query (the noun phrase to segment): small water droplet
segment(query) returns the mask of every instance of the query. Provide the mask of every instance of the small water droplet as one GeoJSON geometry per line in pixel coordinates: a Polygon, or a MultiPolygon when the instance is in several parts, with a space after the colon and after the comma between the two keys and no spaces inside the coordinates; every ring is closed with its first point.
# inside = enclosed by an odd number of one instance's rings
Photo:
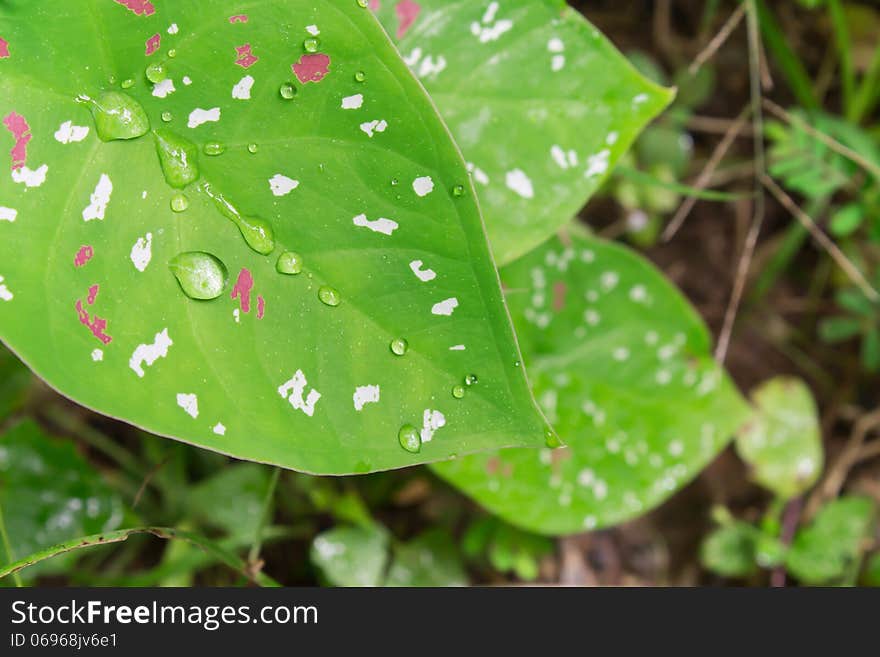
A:
{"type": "Polygon", "coordinates": [[[404,424],[399,431],[398,436],[400,445],[407,451],[411,453],[416,453],[420,452],[422,444],[418,430],[412,424],[404,424]]]}
{"type": "Polygon", "coordinates": [[[126,79],[121,82],[121,87],[124,89],[128,89],[134,86],[135,82],[133,79],[129,78],[126,79]]]}
{"type": "Polygon", "coordinates": [[[146,134],[150,128],[149,120],[143,107],[133,97],[121,92],[112,91],[101,94],[98,98],[93,100],[87,96],[79,96],[76,101],[88,103],[94,120],[97,134],[102,141],[126,140],[138,138],[146,134]]]}
{"type": "Polygon", "coordinates": [[[167,78],[167,70],[163,62],[155,62],[148,65],[145,71],[146,78],[151,82],[155,84],[161,83],[163,81],[167,78]]]}
{"type": "Polygon", "coordinates": [[[178,281],[184,293],[189,297],[196,300],[208,300],[215,299],[222,294],[227,284],[228,274],[226,267],[219,259],[211,254],[203,252],[186,252],[178,255],[169,262],[169,268],[178,281]]]}
{"type": "Polygon", "coordinates": [[[204,153],[209,156],[218,156],[222,154],[226,151],[226,147],[223,143],[215,141],[211,141],[213,142],[208,142],[204,145],[203,150],[204,153]]]}
{"type": "Polygon", "coordinates": [[[518,368],[521,367],[521,361],[517,360],[514,363],[514,367],[518,368]]]}
{"type": "Polygon", "coordinates": [[[562,446],[562,443],[558,436],[555,432],[548,428],[545,432],[545,444],[548,448],[552,449],[556,449],[562,446]]]}
{"type": "Polygon", "coordinates": [[[399,185],[399,181],[397,178],[393,178],[391,181],[391,186],[394,187],[398,186],[399,185]]]}
{"type": "Polygon", "coordinates": [[[177,54],[177,52],[175,49],[172,49],[168,50],[167,55],[170,58],[176,58],[177,54]]]}
{"type": "Polygon", "coordinates": [[[355,73],[354,77],[355,81],[361,83],[365,81],[366,77],[366,73],[363,71],[359,71],[355,73]]]}
{"type": "Polygon", "coordinates": [[[173,120],[173,116],[171,112],[169,111],[163,111],[161,114],[161,118],[163,122],[170,122],[173,120]]]}
{"type": "Polygon", "coordinates": [[[357,4],[361,7],[363,8],[367,8],[369,3],[369,0],[357,0],[357,4]]]}
{"type": "Polygon", "coordinates": [[[477,374],[470,374],[465,377],[464,381],[465,385],[469,387],[477,384],[479,380],[477,374]]]}
{"type": "Polygon", "coordinates": [[[392,353],[398,356],[403,356],[407,353],[409,345],[407,340],[403,338],[396,338],[391,341],[390,346],[392,353]]]}
{"type": "Polygon", "coordinates": [[[256,252],[262,255],[269,255],[275,249],[274,232],[270,224],[264,220],[256,217],[252,217],[242,216],[238,224],[239,229],[247,244],[256,252]]]}
{"type": "Polygon", "coordinates": [[[187,210],[189,206],[189,201],[187,197],[182,193],[178,193],[173,196],[171,200],[170,205],[172,210],[177,213],[181,213],[187,210]]]}
{"type": "Polygon", "coordinates": [[[455,399],[459,399],[459,400],[464,398],[466,394],[466,388],[461,385],[457,385],[452,388],[452,395],[455,399]]]}
{"type": "Polygon", "coordinates": [[[328,306],[333,307],[339,306],[341,302],[341,298],[337,290],[327,285],[319,287],[318,296],[321,302],[328,306]]]}
{"type": "Polygon", "coordinates": [[[156,147],[162,169],[166,182],[174,188],[181,189],[196,181],[200,175],[198,164],[198,147],[188,140],[166,129],[159,129],[154,132],[156,147]]]}
{"type": "Polygon", "coordinates": [[[259,150],[259,145],[255,143],[251,143],[247,145],[247,150],[252,154],[256,154],[259,150]]]}
{"type": "Polygon", "coordinates": [[[276,269],[279,273],[289,275],[297,275],[302,272],[303,264],[303,259],[300,254],[293,252],[285,252],[280,255],[276,264],[276,269]]]}
{"type": "Polygon", "coordinates": [[[461,197],[465,194],[465,189],[463,185],[456,185],[455,187],[454,185],[452,192],[454,197],[461,197]]]}
{"type": "Polygon", "coordinates": [[[286,82],[280,86],[279,91],[280,96],[285,100],[289,100],[294,99],[297,94],[297,89],[291,82],[286,82]]]}
{"type": "Polygon", "coordinates": [[[314,53],[318,50],[320,43],[317,38],[307,38],[303,43],[303,47],[306,51],[310,53],[314,53]]]}

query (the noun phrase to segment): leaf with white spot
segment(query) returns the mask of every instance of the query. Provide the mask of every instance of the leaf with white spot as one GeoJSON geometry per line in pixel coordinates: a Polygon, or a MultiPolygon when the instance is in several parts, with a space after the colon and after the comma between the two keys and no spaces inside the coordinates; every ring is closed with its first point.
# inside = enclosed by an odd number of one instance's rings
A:
{"type": "Polygon", "coordinates": [[[609,41],[573,9],[558,0],[453,1],[447,0],[391,0],[378,3],[377,15],[396,42],[404,59],[428,90],[469,162],[494,252],[501,265],[535,248],[569,221],[597,189],[643,128],[670,102],[673,94],[641,77],[609,41]]]}
{"type": "Polygon", "coordinates": [[[8,172],[0,180],[0,336],[38,375],[79,403],[156,433],[237,457],[320,474],[345,474],[391,469],[507,446],[540,446],[546,424],[531,395],[493,262],[475,198],[458,187],[467,183],[467,167],[435,108],[369,11],[356,3],[274,0],[233,8],[219,0],[157,3],[153,14],[138,15],[115,1],[59,3],[5,3],[0,10],[0,34],[11,44],[10,57],[0,59],[0,120],[0,166],[8,172]],[[428,437],[417,454],[402,448],[398,433],[407,425],[428,437]],[[476,370],[484,383],[465,399],[454,399],[451,389],[476,370]],[[130,138],[102,141],[104,118],[132,127],[130,138]],[[318,53],[304,47],[312,25],[321,28],[318,53]],[[162,47],[146,57],[144,43],[159,34],[162,47]],[[398,338],[409,342],[405,355],[397,356],[389,346],[398,338]],[[104,117],[109,91],[113,103],[125,102],[118,113],[104,117]]]}
{"type": "Polygon", "coordinates": [[[750,465],[754,481],[786,500],[805,492],[815,483],[822,471],[824,456],[818,411],[810,389],[799,379],[775,378],[757,387],[751,394],[755,412],[749,423],[739,431],[736,441],[737,452],[750,465]]]}
{"type": "MultiPolygon", "coordinates": [[[[653,508],[687,483],[718,454],[748,417],[747,405],[711,356],[710,336],[702,321],[678,291],[650,264],[625,248],[577,234],[564,243],[556,239],[501,271],[537,400],[566,447],[559,449],[512,449],[461,458],[433,466],[439,474],[493,512],[513,524],[543,534],[571,534],[624,522],[653,508]]],[[[467,391],[466,397],[483,385],[483,376],[467,391]]]]}

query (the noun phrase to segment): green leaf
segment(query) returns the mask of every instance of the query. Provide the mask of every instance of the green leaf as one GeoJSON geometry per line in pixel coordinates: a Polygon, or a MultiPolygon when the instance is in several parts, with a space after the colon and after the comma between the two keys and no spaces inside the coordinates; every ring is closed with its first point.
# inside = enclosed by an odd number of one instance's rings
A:
{"type": "Polygon", "coordinates": [[[456,587],[465,586],[469,583],[456,547],[448,533],[435,528],[426,532],[407,543],[396,548],[385,586],[392,587],[456,587]]]}
{"type": "Polygon", "coordinates": [[[4,420],[12,413],[20,408],[24,402],[33,379],[28,369],[11,353],[0,345],[0,421],[4,420]]]}
{"type": "Polygon", "coordinates": [[[16,210],[16,221],[0,221],[1,336],[38,375],[76,402],[157,433],[240,458],[321,474],[346,474],[396,468],[504,446],[541,444],[546,427],[531,397],[503,300],[464,162],[433,106],[369,11],[352,1],[271,0],[246,6],[247,23],[220,0],[161,4],[153,13],[115,1],[5,4],[0,9],[0,32],[9,43],[10,56],[0,60],[0,113],[14,128],[0,133],[5,150],[21,137],[13,176],[0,176],[0,204],[16,210]],[[175,273],[194,296],[212,296],[224,274],[212,259],[174,260],[180,253],[209,254],[223,263],[230,280],[219,299],[198,301],[186,297],[175,273]],[[464,402],[453,401],[449,388],[471,370],[487,382],[464,402]],[[420,454],[402,449],[397,432],[408,423],[421,431],[420,454]],[[397,337],[409,341],[406,356],[394,356],[389,346],[397,337]],[[144,134],[140,107],[158,136],[144,134]],[[106,140],[100,140],[91,113],[97,116],[106,140]],[[158,38],[162,47],[145,57],[158,38]]]}
{"type": "Polygon", "coordinates": [[[811,392],[803,382],[797,379],[779,377],[764,383],[751,392],[756,413],[737,435],[736,445],[739,455],[751,467],[753,480],[783,499],[790,499],[809,489],[821,474],[824,458],[817,408],[811,392]]]}
{"type": "Polygon", "coordinates": [[[541,534],[569,534],[622,522],[658,505],[695,476],[722,449],[749,414],[746,404],[710,355],[710,337],[702,321],[678,291],[647,261],[620,246],[575,234],[565,245],[557,239],[502,271],[511,310],[532,377],[536,396],[567,448],[556,450],[509,450],[463,458],[434,466],[439,474],[510,523],[541,534]]]}
{"type": "MultiPolygon", "coordinates": [[[[0,543],[0,565],[8,564],[42,549],[78,536],[111,531],[119,527],[124,518],[124,507],[118,496],[111,491],[98,472],[78,453],[72,442],[49,438],[34,421],[28,420],[17,425],[0,437],[0,500],[12,554],[7,554],[0,543]]],[[[28,570],[28,576],[46,572],[45,568],[28,570]]],[[[64,568],[65,562],[48,564],[55,570],[64,568]]]]}
{"type": "Polygon", "coordinates": [[[384,579],[388,555],[388,533],[379,527],[338,527],[322,533],[314,539],[310,553],[312,563],[320,569],[331,585],[346,587],[373,587],[380,586],[384,579]]]}
{"type": "Polygon", "coordinates": [[[841,316],[830,317],[821,321],[819,325],[819,332],[823,341],[830,343],[836,343],[848,340],[860,334],[863,327],[863,322],[856,318],[841,316]]]}
{"type": "Polygon", "coordinates": [[[847,497],[832,501],[819,512],[811,525],[798,532],[789,551],[786,563],[788,570],[803,583],[813,585],[825,584],[842,579],[857,561],[862,549],[862,544],[871,533],[876,510],[873,503],[869,498],[847,497]]]}
{"type": "Polygon", "coordinates": [[[754,527],[744,522],[734,522],[716,529],[705,538],[700,550],[700,557],[703,567],[723,577],[739,578],[747,577],[757,571],[756,554],[758,533],[754,527]]]}
{"type": "Polygon", "coordinates": [[[494,569],[501,573],[513,572],[521,579],[527,581],[535,580],[539,576],[540,560],[553,552],[555,545],[551,539],[523,531],[492,516],[481,518],[469,526],[462,540],[462,549],[467,556],[473,559],[480,557],[484,553],[494,569]]]}
{"type": "Polygon", "coordinates": [[[212,527],[225,530],[228,535],[253,538],[260,523],[263,504],[269,483],[270,469],[256,464],[241,464],[222,468],[217,474],[197,484],[188,491],[188,511],[190,516],[212,527]]]}
{"type": "Polygon", "coordinates": [[[863,575],[862,581],[865,586],[876,587],[880,587],[880,553],[876,553],[869,559],[863,575]]]}
{"type": "Polygon", "coordinates": [[[428,90],[470,164],[495,257],[502,265],[533,249],[567,223],[596,190],[645,125],[670,103],[674,93],[648,81],[581,15],[558,0],[513,0],[500,4],[442,0],[382,2],[378,14],[389,33],[397,37],[399,50],[428,90]]]}

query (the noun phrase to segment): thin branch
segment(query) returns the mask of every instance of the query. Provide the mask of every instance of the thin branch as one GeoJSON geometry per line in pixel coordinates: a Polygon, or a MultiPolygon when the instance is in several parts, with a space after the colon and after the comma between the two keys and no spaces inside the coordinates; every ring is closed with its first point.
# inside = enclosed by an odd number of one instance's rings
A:
{"type": "Polygon", "coordinates": [[[254,541],[249,554],[248,560],[250,568],[256,568],[262,546],[264,529],[270,515],[275,494],[281,471],[281,467],[275,467],[272,472],[264,499],[255,533],[254,541]]]}
{"type": "Polygon", "coordinates": [[[741,23],[746,11],[746,3],[744,2],[735,10],[716,35],[698,55],[688,69],[689,75],[695,75],[706,62],[713,57],[720,48],[727,41],[731,34],[741,23]]]}
{"type": "MultiPolygon", "coordinates": [[[[746,108],[740,114],[735,121],[730,124],[723,138],[713,152],[710,158],[693,185],[697,190],[703,190],[708,186],[717,168],[724,158],[748,120],[750,113],[750,108],[746,108]]],[[[689,215],[698,200],[696,196],[686,198],[666,228],[662,237],[664,241],[670,241],[680,229],[686,219],[689,215]]]]}
{"type": "Polygon", "coordinates": [[[765,217],[765,200],[761,181],[766,169],[766,158],[764,142],[764,125],[762,105],[762,96],[760,36],[757,7],[754,0],[747,0],[747,25],[748,29],[751,109],[754,119],[755,130],[754,139],[754,188],[755,194],[753,220],[745,241],[744,249],[739,262],[733,292],[726,313],[715,354],[716,360],[722,365],[726,359],[736,319],[746,286],[752,261],[765,217]]]}
{"type": "Polygon", "coordinates": [[[828,236],[816,225],[815,221],[794,202],[792,198],[783,191],[771,177],[764,175],[761,182],[791,214],[807,229],[815,240],[832,258],[835,262],[862,291],[866,296],[875,301],[880,300],[880,295],[858,268],[828,236]]]}

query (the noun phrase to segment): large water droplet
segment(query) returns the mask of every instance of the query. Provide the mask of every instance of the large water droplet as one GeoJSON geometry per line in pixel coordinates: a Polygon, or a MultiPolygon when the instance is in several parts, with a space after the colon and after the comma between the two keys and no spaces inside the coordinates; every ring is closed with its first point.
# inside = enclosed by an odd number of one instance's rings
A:
{"type": "Polygon", "coordinates": [[[279,89],[279,93],[282,98],[286,100],[294,99],[297,94],[297,89],[291,82],[286,82],[281,85],[279,89]]]}
{"type": "Polygon", "coordinates": [[[310,53],[314,53],[318,50],[320,43],[317,38],[312,37],[305,40],[303,44],[303,48],[310,53]]]}
{"type": "Polygon", "coordinates": [[[226,149],[226,146],[220,142],[212,141],[213,142],[208,142],[204,145],[203,150],[204,153],[209,156],[218,156],[224,153],[226,149]]]}
{"type": "Polygon", "coordinates": [[[181,189],[194,182],[198,179],[200,174],[198,166],[198,147],[188,140],[166,129],[154,130],[157,151],[166,182],[174,188],[181,189]]]}
{"type": "Polygon", "coordinates": [[[545,444],[548,448],[552,449],[556,449],[562,446],[563,444],[558,436],[555,432],[548,428],[545,432],[545,444]]]}
{"type": "Polygon", "coordinates": [[[287,275],[297,275],[302,272],[303,264],[303,259],[300,254],[293,252],[285,252],[280,255],[276,264],[276,269],[279,273],[287,275]]]}
{"type": "Polygon", "coordinates": [[[176,213],[180,213],[184,212],[189,208],[189,202],[188,197],[181,193],[176,193],[172,198],[170,202],[171,209],[176,213]]]}
{"type": "Polygon", "coordinates": [[[400,445],[407,451],[411,453],[416,453],[420,452],[422,443],[418,430],[412,425],[406,424],[399,429],[398,437],[400,445]]]}
{"type": "Polygon", "coordinates": [[[319,288],[318,295],[321,302],[330,307],[336,307],[340,305],[341,301],[341,297],[339,293],[336,289],[329,286],[323,286],[319,288]]]}
{"type": "Polygon", "coordinates": [[[111,91],[102,94],[94,100],[86,96],[81,96],[76,100],[88,103],[94,120],[97,134],[102,141],[127,140],[141,137],[150,130],[150,122],[144,109],[133,97],[121,92],[111,91]]]}
{"type": "Polygon", "coordinates": [[[161,83],[163,81],[167,78],[167,70],[163,62],[155,62],[150,64],[146,67],[145,74],[146,78],[151,82],[155,84],[161,83]]]}
{"type": "Polygon", "coordinates": [[[184,293],[192,299],[201,300],[210,300],[219,297],[223,292],[227,284],[228,274],[226,267],[219,259],[209,253],[201,252],[186,252],[178,255],[169,262],[169,268],[178,281],[184,293]]]}
{"type": "Polygon", "coordinates": [[[390,348],[392,353],[398,356],[403,356],[407,353],[409,345],[407,340],[403,338],[396,338],[390,342],[390,348]]]}
{"type": "Polygon", "coordinates": [[[198,188],[211,198],[219,211],[236,225],[249,247],[262,255],[269,255],[275,249],[274,232],[269,223],[257,217],[246,217],[231,203],[221,194],[215,191],[209,183],[204,183],[198,188]]]}

